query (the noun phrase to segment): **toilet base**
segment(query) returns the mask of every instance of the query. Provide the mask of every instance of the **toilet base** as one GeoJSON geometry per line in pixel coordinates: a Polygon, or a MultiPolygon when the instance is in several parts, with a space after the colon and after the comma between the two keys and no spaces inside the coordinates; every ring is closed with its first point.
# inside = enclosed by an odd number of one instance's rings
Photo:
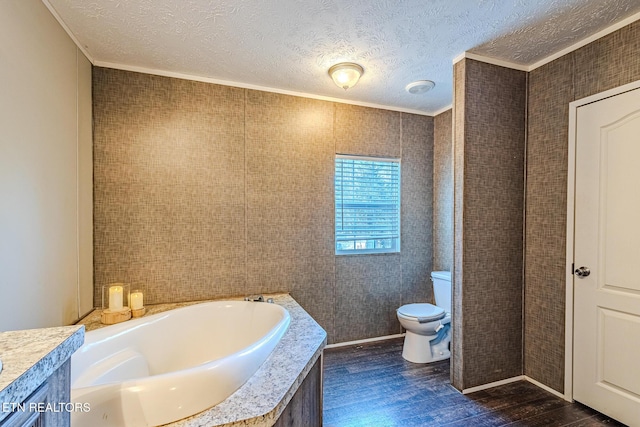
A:
{"type": "Polygon", "coordinates": [[[449,348],[450,336],[449,330],[445,337],[432,347],[431,342],[437,339],[439,335],[429,336],[420,335],[406,330],[406,332],[403,348],[402,357],[406,360],[413,363],[429,363],[447,359],[451,356],[449,348]]]}

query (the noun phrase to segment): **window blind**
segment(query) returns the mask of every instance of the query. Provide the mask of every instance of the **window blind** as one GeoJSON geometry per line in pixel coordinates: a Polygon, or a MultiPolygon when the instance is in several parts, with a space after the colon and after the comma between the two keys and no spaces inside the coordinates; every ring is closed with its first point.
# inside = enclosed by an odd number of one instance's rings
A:
{"type": "Polygon", "coordinates": [[[338,155],[335,161],[335,196],[336,254],[372,253],[379,252],[398,252],[400,247],[400,161],[396,159],[380,159],[338,155]]]}

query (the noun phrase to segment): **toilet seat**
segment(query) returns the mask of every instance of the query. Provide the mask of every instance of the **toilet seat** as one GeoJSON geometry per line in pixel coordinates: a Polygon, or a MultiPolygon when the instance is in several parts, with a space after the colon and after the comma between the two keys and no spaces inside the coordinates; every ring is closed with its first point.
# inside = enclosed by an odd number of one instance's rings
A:
{"type": "Polygon", "coordinates": [[[421,323],[436,321],[444,318],[446,314],[444,309],[428,303],[413,303],[411,304],[403,305],[396,311],[402,316],[410,318],[414,318],[421,323]]]}

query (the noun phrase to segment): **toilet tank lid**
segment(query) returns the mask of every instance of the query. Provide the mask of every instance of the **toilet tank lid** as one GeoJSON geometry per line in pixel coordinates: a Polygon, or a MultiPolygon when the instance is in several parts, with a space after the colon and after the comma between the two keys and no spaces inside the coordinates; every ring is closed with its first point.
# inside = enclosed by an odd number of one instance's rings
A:
{"type": "Polygon", "coordinates": [[[435,279],[435,278],[445,280],[451,281],[451,272],[449,271],[434,271],[431,273],[431,277],[435,279]]]}

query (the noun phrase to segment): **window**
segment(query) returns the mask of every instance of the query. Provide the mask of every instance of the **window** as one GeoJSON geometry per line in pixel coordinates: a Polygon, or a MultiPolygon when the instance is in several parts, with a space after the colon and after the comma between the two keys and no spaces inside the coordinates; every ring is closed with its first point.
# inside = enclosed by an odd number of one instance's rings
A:
{"type": "Polygon", "coordinates": [[[337,155],[335,161],[335,204],[336,254],[388,253],[400,251],[400,161],[396,159],[384,159],[337,155]]]}

